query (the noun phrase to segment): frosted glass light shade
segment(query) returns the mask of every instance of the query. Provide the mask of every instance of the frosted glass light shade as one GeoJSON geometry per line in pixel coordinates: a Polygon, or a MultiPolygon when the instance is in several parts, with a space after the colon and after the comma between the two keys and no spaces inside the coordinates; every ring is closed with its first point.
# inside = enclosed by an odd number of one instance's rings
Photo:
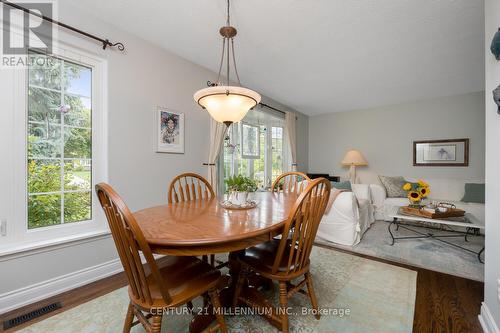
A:
{"type": "Polygon", "coordinates": [[[352,165],[359,166],[365,166],[369,164],[359,150],[349,150],[344,157],[343,161],[342,159],[342,164],[348,166],[352,165]]]}
{"type": "Polygon", "coordinates": [[[222,123],[229,122],[231,123],[238,122],[243,119],[249,110],[257,105],[261,100],[261,96],[256,92],[246,88],[235,86],[215,86],[199,90],[194,95],[194,100],[203,108],[207,110],[214,120],[222,123]]]}

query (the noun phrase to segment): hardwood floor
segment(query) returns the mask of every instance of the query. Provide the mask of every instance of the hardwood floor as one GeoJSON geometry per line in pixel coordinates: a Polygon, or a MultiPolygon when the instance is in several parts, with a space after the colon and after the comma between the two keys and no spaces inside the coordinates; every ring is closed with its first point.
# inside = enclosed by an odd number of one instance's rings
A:
{"type": "Polygon", "coordinates": [[[426,270],[418,270],[417,289],[417,295],[415,308],[414,327],[414,332],[482,332],[478,317],[483,296],[484,284],[479,282],[426,270]]]}
{"type": "Polygon", "coordinates": [[[124,273],[120,273],[109,277],[89,284],[69,291],[32,304],[9,312],[4,314],[0,315],[0,333],[5,333],[14,332],[20,329],[28,326],[34,323],[48,318],[54,315],[67,310],[110,292],[116,289],[123,287],[127,285],[126,277],[124,273]],[[62,308],[59,309],[26,323],[7,330],[3,330],[3,322],[12,318],[25,314],[54,302],[61,302],[62,308]]]}
{"type": "MultiPolygon", "coordinates": [[[[441,273],[372,257],[334,248],[335,250],[370,259],[410,269],[417,271],[417,291],[413,329],[414,333],[426,332],[465,332],[469,333],[482,332],[477,315],[478,316],[485,288],[483,283],[441,273]]],[[[27,323],[8,330],[3,331],[3,325],[0,325],[0,333],[9,333],[22,328],[100,296],[126,285],[126,277],[121,273],[64,293],[43,301],[0,315],[0,323],[51,303],[58,301],[62,303],[62,308],[27,323]]]]}

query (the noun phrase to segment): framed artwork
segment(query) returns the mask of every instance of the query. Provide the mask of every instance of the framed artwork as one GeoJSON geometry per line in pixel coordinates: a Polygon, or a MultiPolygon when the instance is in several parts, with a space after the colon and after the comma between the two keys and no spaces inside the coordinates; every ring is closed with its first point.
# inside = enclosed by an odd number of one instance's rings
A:
{"type": "Polygon", "coordinates": [[[241,132],[242,130],[241,139],[241,150],[243,159],[258,159],[260,156],[260,131],[258,125],[253,125],[245,123],[242,123],[241,132]]]}
{"type": "Polygon", "coordinates": [[[167,109],[162,107],[158,107],[156,114],[157,140],[157,152],[166,153],[184,153],[184,131],[185,127],[184,120],[184,114],[167,109]]]}
{"type": "Polygon", "coordinates": [[[469,139],[448,139],[446,140],[438,140],[416,141],[413,142],[413,165],[416,166],[468,166],[469,162],[469,139]]]}

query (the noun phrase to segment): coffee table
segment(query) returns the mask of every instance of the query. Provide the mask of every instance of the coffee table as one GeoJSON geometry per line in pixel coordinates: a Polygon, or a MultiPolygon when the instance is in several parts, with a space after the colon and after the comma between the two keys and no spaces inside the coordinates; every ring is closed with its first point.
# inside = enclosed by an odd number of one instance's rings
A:
{"type": "Polygon", "coordinates": [[[409,239],[430,238],[470,253],[475,254],[480,262],[484,263],[481,257],[484,251],[484,247],[478,252],[446,240],[445,239],[460,237],[464,237],[465,241],[468,242],[468,236],[474,235],[479,236],[481,231],[485,228],[474,215],[467,213],[465,214],[464,218],[466,222],[459,221],[452,219],[434,219],[417,216],[402,214],[400,210],[401,207],[395,206],[392,210],[389,215],[394,220],[389,224],[388,229],[389,233],[392,239],[391,245],[394,245],[395,240],[409,239]],[[426,226],[427,229],[434,229],[448,234],[436,234],[433,232],[424,232],[416,230],[407,224],[408,221],[426,224],[430,224],[439,225],[441,228],[432,227],[426,226]],[[398,231],[401,228],[417,234],[417,236],[405,236],[397,237],[394,235],[394,231],[398,231]],[[467,231],[461,231],[453,230],[453,227],[460,227],[465,229],[467,231]],[[395,230],[391,230],[396,226],[395,230]]]}

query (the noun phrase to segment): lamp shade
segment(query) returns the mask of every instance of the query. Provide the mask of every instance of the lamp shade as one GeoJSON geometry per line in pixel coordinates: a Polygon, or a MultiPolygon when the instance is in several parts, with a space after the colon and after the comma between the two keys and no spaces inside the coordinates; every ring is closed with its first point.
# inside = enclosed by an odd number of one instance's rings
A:
{"type": "Polygon", "coordinates": [[[253,90],[237,86],[213,86],[197,91],[194,95],[194,99],[202,108],[206,109],[214,120],[221,123],[231,123],[238,122],[244,118],[248,111],[257,105],[261,100],[261,96],[253,90]]]}
{"type": "Polygon", "coordinates": [[[360,166],[364,166],[369,164],[359,150],[349,150],[344,157],[341,163],[344,165],[351,166],[351,165],[360,166]]]}

